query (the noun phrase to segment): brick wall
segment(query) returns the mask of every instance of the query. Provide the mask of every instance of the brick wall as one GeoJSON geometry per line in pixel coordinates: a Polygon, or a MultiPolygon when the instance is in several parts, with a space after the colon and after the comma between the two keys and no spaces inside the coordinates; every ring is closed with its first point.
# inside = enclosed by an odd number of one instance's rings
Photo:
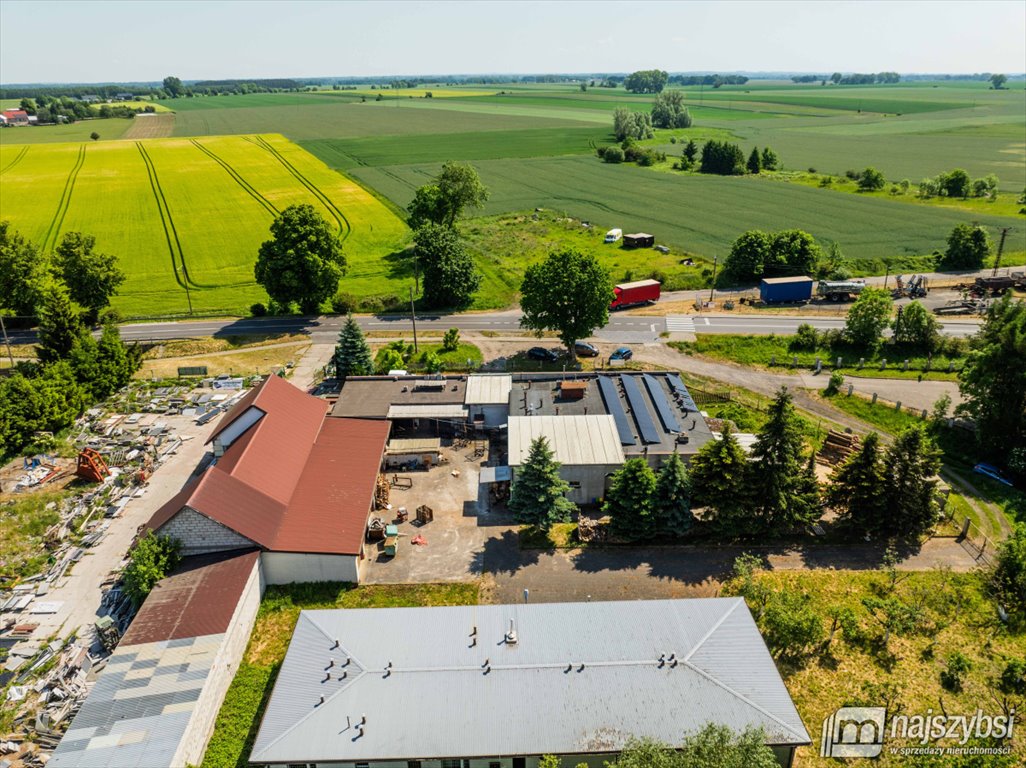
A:
{"type": "Polygon", "coordinates": [[[189,508],[185,507],[160,528],[156,533],[169,536],[182,542],[182,555],[185,556],[257,546],[255,543],[225,526],[189,508]]]}

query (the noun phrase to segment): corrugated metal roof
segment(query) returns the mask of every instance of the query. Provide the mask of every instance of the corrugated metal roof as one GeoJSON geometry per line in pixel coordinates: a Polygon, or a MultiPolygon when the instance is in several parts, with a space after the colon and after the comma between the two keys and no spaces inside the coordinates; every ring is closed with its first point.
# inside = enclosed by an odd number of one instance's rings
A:
{"type": "Polygon", "coordinates": [[[606,414],[594,415],[570,415],[510,416],[508,424],[508,439],[509,465],[518,467],[526,461],[532,442],[539,437],[545,437],[554,453],[557,461],[565,465],[609,465],[622,464],[625,460],[620,440],[613,417],[606,414]]]}
{"type": "Polygon", "coordinates": [[[507,404],[512,386],[512,376],[503,374],[490,375],[477,374],[468,376],[465,401],[466,405],[507,404]]]}
{"type": "Polygon", "coordinates": [[[812,277],[802,276],[794,276],[790,277],[770,278],[762,278],[761,283],[772,284],[807,283],[812,283],[813,281],[812,277]]]}
{"type": "Polygon", "coordinates": [[[463,405],[431,404],[422,404],[420,405],[391,405],[387,412],[387,419],[415,418],[466,419],[469,410],[463,405]]]}
{"type": "Polygon", "coordinates": [[[602,753],[619,751],[631,736],[650,737],[673,743],[710,721],[738,729],[761,725],[770,744],[809,744],[809,737],[748,610],[740,598],[711,599],[399,609],[304,611],[301,615],[251,753],[251,762],[270,763],[424,759],[466,756],[602,753]],[[512,618],[519,639],[515,645],[503,642],[512,618]],[[335,674],[328,680],[324,672],[333,658],[335,674]],[[356,728],[363,714],[367,720],[361,736],[356,728]],[[397,728],[396,712],[410,713],[397,728]]]}
{"type": "Polygon", "coordinates": [[[120,643],[119,647],[214,634],[226,632],[240,598],[259,558],[259,550],[253,550],[185,557],[172,574],[158,582],[145,600],[120,643]]]}

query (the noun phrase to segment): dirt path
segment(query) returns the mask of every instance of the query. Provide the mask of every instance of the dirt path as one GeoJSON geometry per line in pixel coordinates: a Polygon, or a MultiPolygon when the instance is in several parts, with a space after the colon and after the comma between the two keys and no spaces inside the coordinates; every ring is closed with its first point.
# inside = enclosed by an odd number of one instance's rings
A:
{"type": "Polygon", "coordinates": [[[143,114],[135,116],[127,130],[122,136],[120,140],[132,140],[158,138],[166,138],[171,136],[174,128],[175,114],[166,112],[165,113],[143,114]]]}

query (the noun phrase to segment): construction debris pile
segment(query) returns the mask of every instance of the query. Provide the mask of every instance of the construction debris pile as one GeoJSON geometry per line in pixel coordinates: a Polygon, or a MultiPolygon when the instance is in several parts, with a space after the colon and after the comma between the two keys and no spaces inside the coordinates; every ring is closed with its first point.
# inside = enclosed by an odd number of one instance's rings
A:
{"type": "MultiPolygon", "coordinates": [[[[58,486],[55,479],[77,477],[90,483],[84,491],[47,504],[47,509],[57,512],[60,520],[45,531],[42,544],[49,555],[46,571],[18,579],[15,572],[0,572],[0,691],[10,685],[0,707],[14,709],[15,734],[0,733],[0,767],[43,766],[88,691],[90,681],[130,624],[136,610],[121,588],[120,574],[127,561],[123,560],[96,587],[101,591],[100,620],[87,632],[64,647],[58,639],[48,643],[33,638],[40,625],[33,617],[61,613],[65,603],[48,599],[48,592],[57,588],[73,566],[105,537],[111,525],[120,518],[131,499],[142,495],[151,474],[193,435],[180,435],[174,425],[183,425],[183,417],[202,425],[229,408],[244,394],[233,379],[218,387],[219,380],[204,381],[207,387],[130,385],[102,406],[88,410],[72,427],[69,443],[77,453],[77,460],[59,459],[43,454],[25,460],[22,473],[16,464],[7,471],[3,490],[21,494],[58,486]]],[[[0,504],[0,522],[5,514],[0,504]]]]}
{"type": "Polygon", "coordinates": [[[33,648],[31,658],[24,657],[25,650],[12,652],[12,658],[17,659],[24,669],[14,677],[0,706],[11,707],[31,701],[31,706],[20,706],[13,719],[13,731],[0,735],[0,765],[12,768],[44,766],[49,759],[49,751],[55,748],[89,692],[105,660],[92,657],[87,647],[75,639],[65,645],[58,641],[53,641],[39,648],[33,648]]]}
{"type": "Polygon", "coordinates": [[[826,437],[817,457],[818,462],[836,466],[843,463],[851,456],[858,452],[860,445],[859,437],[855,433],[831,430],[826,437]]]}

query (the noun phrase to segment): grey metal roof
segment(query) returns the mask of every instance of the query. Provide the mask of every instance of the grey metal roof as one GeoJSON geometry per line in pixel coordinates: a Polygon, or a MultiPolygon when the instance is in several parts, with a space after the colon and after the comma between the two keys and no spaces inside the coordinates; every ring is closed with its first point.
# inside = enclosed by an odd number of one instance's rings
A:
{"type": "Polygon", "coordinates": [[[507,374],[476,374],[468,376],[467,381],[465,401],[466,405],[507,404],[512,386],[512,376],[507,374]]]}
{"type": "Polygon", "coordinates": [[[413,405],[409,404],[391,405],[386,414],[388,419],[417,418],[466,419],[468,412],[467,408],[461,405],[445,404],[419,404],[413,405]]]}
{"type": "Polygon", "coordinates": [[[612,416],[601,414],[588,415],[569,415],[511,416],[508,421],[508,462],[510,466],[519,466],[526,461],[533,441],[539,437],[545,437],[558,462],[565,465],[615,465],[624,463],[624,455],[612,416]]]}
{"type": "Polygon", "coordinates": [[[711,720],[737,729],[761,725],[770,744],[795,745],[811,741],[748,610],[740,598],[314,611],[302,611],[249,759],[253,763],[315,762],[618,752],[631,736],[648,736],[674,743],[711,720]],[[518,638],[516,645],[504,641],[512,618],[518,638]]]}

